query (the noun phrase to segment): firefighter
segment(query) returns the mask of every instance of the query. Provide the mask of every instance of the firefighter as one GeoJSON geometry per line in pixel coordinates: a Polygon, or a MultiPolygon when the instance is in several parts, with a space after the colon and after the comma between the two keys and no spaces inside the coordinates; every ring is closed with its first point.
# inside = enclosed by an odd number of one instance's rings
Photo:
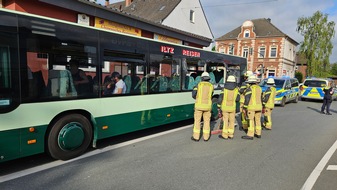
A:
{"type": "Polygon", "coordinates": [[[200,130],[201,126],[200,125],[201,119],[203,116],[203,137],[204,141],[208,141],[210,138],[210,124],[212,105],[212,96],[214,92],[214,90],[213,85],[209,82],[210,80],[209,74],[207,72],[203,72],[201,76],[201,81],[198,85],[193,88],[192,95],[193,98],[196,99],[195,105],[193,134],[194,135],[190,138],[194,141],[199,141],[201,137],[200,136],[200,130]]]}
{"type": "Polygon", "coordinates": [[[248,77],[254,74],[250,71],[246,71],[246,73],[244,75],[244,81],[240,87],[239,91],[240,95],[240,108],[241,118],[242,126],[243,130],[247,131],[248,127],[248,123],[243,113],[243,107],[245,99],[244,100],[245,94],[245,93],[247,89],[249,86],[249,84],[247,82],[248,77]]]}
{"type": "Polygon", "coordinates": [[[261,87],[257,85],[257,79],[255,75],[251,75],[248,79],[248,82],[250,85],[246,91],[245,96],[245,100],[243,108],[243,111],[246,116],[248,116],[249,125],[247,133],[245,136],[242,136],[243,139],[246,139],[253,140],[254,136],[258,137],[256,138],[261,138],[261,123],[262,103],[262,91],[261,87]]]}
{"type": "Polygon", "coordinates": [[[236,80],[234,76],[230,75],[227,80],[223,89],[220,94],[219,98],[218,99],[218,108],[220,108],[223,116],[222,115],[223,123],[223,127],[222,134],[218,137],[226,140],[229,139],[233,139],[234,135],[235,114],[236,112],[236,102],[240,101],[239,91],[238,93],[239,90],[237,86],[236,80]]]}
{"type": "Polygon", "coordinates": [[[276,89],[274,86],[275,82],[273,78],[268,78],[267,83],[268,87],[264,93],[263,94],[263,99],[262,97],[264,112],[264,129],[269,130],[273,129],[272,128],[272,120],[271,115],[274,108],[274,105],[276,93],[276,89]]]}

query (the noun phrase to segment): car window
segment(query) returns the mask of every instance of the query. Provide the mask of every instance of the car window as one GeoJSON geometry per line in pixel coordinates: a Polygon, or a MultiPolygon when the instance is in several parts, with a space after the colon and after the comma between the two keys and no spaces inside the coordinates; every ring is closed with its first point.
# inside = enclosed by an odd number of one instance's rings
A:
{"type": "Polygon", "coordinates": [[[306,80],[304,83],[305,86],[312,87],[322,87],[326,86],[326,81],[316,80],[306,80]]]}
{"type": "Polygon", "coordinates": [[[299,84],[298,80],[294,79],[291,79],[291,86],[294,87],[298,87],[299,85],[299,84]]]}
{"type": "Polygon", "coordinates": [[[291,85],[290,80],[286,80],[285,88],[291,88],[291,85]]]}
{"type": "Polygon", "coordinates": [[[278,88],[283,88],[285,80],[275,79],[275,87],[278,88]]]}

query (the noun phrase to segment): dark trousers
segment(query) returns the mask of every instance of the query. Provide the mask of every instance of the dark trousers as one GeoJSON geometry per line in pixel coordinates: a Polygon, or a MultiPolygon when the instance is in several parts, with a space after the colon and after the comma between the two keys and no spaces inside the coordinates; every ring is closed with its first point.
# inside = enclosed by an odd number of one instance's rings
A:
{"type": "Polygon", "coordinates": [[[321,108],[321,112],[324,112],[326,106],[326,112],[329,113],[330,113],[329,109],[330,111],[331,100],[327,99],[324,98],[323,100],[323,104],[321,108]]]}

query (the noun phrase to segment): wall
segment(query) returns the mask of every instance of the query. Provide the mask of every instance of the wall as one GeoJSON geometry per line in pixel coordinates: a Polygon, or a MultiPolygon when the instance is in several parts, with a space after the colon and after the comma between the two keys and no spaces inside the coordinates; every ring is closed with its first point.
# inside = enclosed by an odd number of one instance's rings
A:
{"type": "Polygon", "coordinates": [[[213,39],[213,36],[210,28],[208,25],[205,14],[201,8],[201,5],[199,0],[182,0],[181,2],[172,12],[162,23],[162,24],[188,32],[193,33],[197,35],[203,36],[207,38],[213,39]],[[193,23],[190,22],[190,10],[196,11],[195,12],[195,22],[193,23]],[[176,21],[179,20],[179,22],[176,21]]]}
{"type": "Polygon", "coordinates": [[[67,10],[69,9],[64,9],[57,7],[52,6],[48,4],[40,2],[37,0],[28,0],[30,1],[24,0],[11,0],[7,2],[6,3],[4,7],[5,8],[10,9],[18,11],[30,13],[59,19],[68,21],[73,22],[77,22],[77,13],[73,11],[67,10]]]}

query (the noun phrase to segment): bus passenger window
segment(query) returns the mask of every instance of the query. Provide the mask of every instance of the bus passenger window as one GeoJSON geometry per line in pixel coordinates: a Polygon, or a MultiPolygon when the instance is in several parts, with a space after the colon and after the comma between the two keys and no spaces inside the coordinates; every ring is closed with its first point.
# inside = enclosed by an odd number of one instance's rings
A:
{"type": "Polygon", "coordinates": [[[173,55],[167,54],[151,54],[150,57],[150,74],[152,75],[149,81],[150,81],[150,92],[155,93],[172,92],[181,90],[180,89],[180,63],[171,56],[173,55]]]}
{"type": "Polygon", "coordinates": [[[142,54],[134,54],[126,52],[119,52],[108,50],[104,50],[104,67],[102,67],[102,82],[103,80],[102,89],[103,96],[109,96],[121,94],[137,94],[146,93],[147,89],[147,86],[145,74],[146,71],[144,59],[145,56],[142,54]]]}

